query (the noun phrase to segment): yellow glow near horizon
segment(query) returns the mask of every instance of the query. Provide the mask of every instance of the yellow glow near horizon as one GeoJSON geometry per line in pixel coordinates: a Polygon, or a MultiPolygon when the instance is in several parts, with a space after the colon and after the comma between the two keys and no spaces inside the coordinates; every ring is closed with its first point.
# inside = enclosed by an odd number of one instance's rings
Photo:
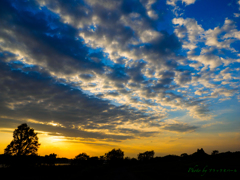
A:
{"type": "MultiPolygon", "coordinates": [[[[180,155],[183,153],[191,154],[195,152],[200,148],[203,148],[206,153],[210,154],[214,150],[219,150],[219,152],[233,151],[239,151],[239,143],[237,143],[240,136],[238,132],[214,134],[214,133],[201,134],[196,133],[184,134],[179,134],[170,132],[166,132],[164,135],[160,135],[157,137],[142,138],[122,141],[122,142],[87,141],[72,140],[72,142],[63,136],[51,136],[46,132],[35,131],[42,134],[38,134],[39,142],[41,144],[37,153],[42,156],[48,155],[54,152],[59,157],[73,158],[79,154],[84,152],[91,156],[101,156],[115,148],[117,149],[120,148],[124,153],[124,157],[132,157],[137,158],[137,155],[142,152],[154,150],[156,156],[162,156],[172,154],[176,155],[180,155]]],[[[4,129],[8,132],[0,132],[0,154],[3,154],[5,149],[9,143],[13,140],[12,134],[13,133],[9,131],[15,129],[4,129]]]]}

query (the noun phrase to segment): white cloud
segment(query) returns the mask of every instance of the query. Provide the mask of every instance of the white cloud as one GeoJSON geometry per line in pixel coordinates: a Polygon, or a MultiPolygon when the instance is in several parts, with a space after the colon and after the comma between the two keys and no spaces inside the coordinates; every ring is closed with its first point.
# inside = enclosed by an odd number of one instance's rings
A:
{"type": "Polygon", "coordinates": [[[150,42],[157,39],[161,38],[162,34],[159,33],[159,32],[152,30],[146,30],[142,32],[140,38],[141,39],[143,43],[150,42]]]}
{"type": "Polygon", "coordinates": [[[120,4],[121,6],[121,1],[113,0],[84,0],[85,2],[92,6],[100,5],[101,6],[107,9],[112,10],[118,8],[119,8],[120,4]]]}
{"type": "Polygon", "coordinates": [[[240,13],[234,13],[234,17],[240,17],[240,13]]]}
{"type": "Polygon", "coordinates": [[[189,18],[185,19],[181,18],[174,18],[172,21],[173,24],[176,25],[174,31],[177,36],[182,40],[183,44],[182,48],[189,49],[191,53],[191,51],[198,47],[197,44],[200,42],[205,42],[205,46],[206,45],[210,47],[214,47],[220,49],[225,49],[229,50],[233,52],[238,52],[233,48],[231,46],[231,44],[237,40],[240,40],[240,32],[236,28],[235,22],[231,20],[227,19],[225,19],[224,25],[221,27],[215,27],[214,29],[210,29],[205,31],[198,23],[195,19],[191,19],[189,18]]]}
{"type": "Polygon", "coordinates": [[[173,24],[177,25],[174,31],[178,37],[183,39],[183,48],[185,48],[191,50],[195,49],[197,47],[196,44],[200,41],[203,34],[204,30],[201,26],[202,25],[198,25],[197,21],[193,19],[187,18],[188,19],[178,18],[174,18],[172,21],[173,24]]]}
{"type": "Polygon", "coordinates": [[[176,6],[176,4],[178,1],[182,1],[181,2],[186,4],[187,5],[194,4],[196,0],[167,0],[166,4],[167,3],[169,5],[176,6]]]}
{"type": "Polygon", "coordinates": [[[139,1],[142,2],[146,9],[147,11],[148,16],[153,19],[157,19],[158,18],[158,14],[151,8],[152,4],[153,4],[157,1],[155,0],[148,0],[148,2],[147,3],[143,3],[145,1],[139,1]]]}
{"type": "MultiPolygon", "coordinates": [[[[15,54],[19,54],[19,58],[25,58],[28,64],[40,65],[49,71],[52,76],[65,79],[69,83],[75,83],[83,90],[88,91],[94,94],[103,94],[98,96],[116,102],[129,106],[134,107],[141,111],[149,110],[150,117],[159,117],[159,119],[167,116],[167,112],[182,109],[188,109],[191,115],[197,118],[213,117],[208,115],[208,107],[201,104],[201,100],[208,97],[212,98],[221,95],[230,97],[233,92],[225,89],[220,89],[210,81],[221,80],[228,85],[232,78],[230,73],[222,71],[218,77],[214,77],[213,70],[222,64],[227,65],[234,61],[227,58],[221,58],[213,52],[218,48],[225,48],[229,49],[233,38],[239,39],[239,34],[233,22],[229,20],[225,20],[224,26],[205,31],[199,23],[193,19],[174,18],[172,22],[176,27],[174,32],[183,43],[182,47],[188,50],[188,57],[177,56],[168,44],[173,44],[174,40],[178,41],[178,39],[167,39],[176,36],[161,33],[153,29],[144,16],[138,13],[122,14],[118,8],[119,4],[117,1],[112,1],[107,4],[102,1],[88,1],[90,5],[97,8],[90,12],[87,7],[75,9],[75,14],[64,6],[54,1],[41,1],[41,3],[47,5],[49,9],[58,14],[61,18],[62,22],[67,23],[76,28],[83,27],[79,34],[84,40],[87,45],[93,48],[99,47],[103,48],[103,52],[108,53],[109,60],[116,64],[123,56],[125,59],[121,61],[126,68],[130,68],[135,64],[137,59],[144,59],[147,63],[146,67],[140,67],[133,69],[130,79],[116,80],[117,75],[121,76],[121,72],[114,72],[114,68],[106,67],[103,74],[99,74],[92,70],[85,72],[76,68],[75,72],[65,73],[61,71],[53,71],[48,64],[54,59],[71,64],[77,64],[74,58],[60,54],[55,52],[49,56],[35,61],[38,57],[31,56],[31,49],[27,40],[17,45],[14,43],[7,44],[7,40],[3,38],[1,42],[5,43],[3,50],[11,52],[15,54]],[[177,59],[184,65],[186,59],[196,61],[188,65],[196,69],[204,65],[199,75],[190,71],[176,71],[177,63],[177,59]],[[205,42],[209,47],[201,48],[201,54],[196,56],[193,50],[197,48],[199,42],[205,42]],[[153,48],[145,48],[143,44],[140,48],[128,48],[128,46],[141,44],[141,42],[146,43],[152,43],[153,48]],[[202,85],[210,90],[203,90],[191,91],[188,84],[195,86],[202,85]],[[174,90],[175,85],[185,89],[180,91],[180,96],[173,93],[166,93],[166,90],[174,90]],[[143,83],[137,81],[143,74],[154,79],[143,83]],[[195,94],[205,96],[201,99],[192,100],[195,94]],[[96,31],[86,29],[92,24],[96,29],[96,31]],[[106,9],[109,11],[107,21],[105,15],[106,9]],[[110,78],[109,73],[112,73],[115,78],[110,78]],[[211,73],[206,72],[209,65],[211,73]],[[211,95],[205,95],[215,89],[211,95]],[[141,100],[132,99],[134,96],[141,100]],[[225,32],[225,37],[220,33],[225,32]],[[76,12],[81,15],[75,16],[76,12]],[[127,32],[126,26],[129,27],[127,32]],[[162,75],[165,73],[169,75],[162,75]]],[[[156,1],[149,1],[143,6],[147,9],[148,16],[154,20],[157,16],[150,6],[156,1]]],[[[186,5],[193,4],[195,0],[182,0],[186,5]]],[[[31,47],[37,49],[41,49],[35,41],[31,47]]],[[[95,62],[102,61],[96,57],[90,58],[95,62]]],[[[10,37],[17,40],[19,38],[12,35],[9,30],[10,37]]],[[[176,4],[176,0],[166,2],[176,4]]],[[[13,102],[12,107],[17,106],[13,102]]],[[[107,112],[106,109],[100,112],[107,112]]],[[[123,68],[125,74],[127,70],[123,68]]],[[[72,69],[71,65],[68,69],[72,69]]]]}
{"type": "Polygon", "coordinates": [[[217,56],[213,54],[214,48],[202,48],[200,55],[188,55],[189,59],[195,60],[205,65],[205,67],[210,66],[210,69],[213,69],[221,65],[222,63],[221,59],[217,56]]]}
{"type": "Polygon", "coordinates": [[[238,102],[240,102],[240,95],[237,96],[238,102]]]}
{"type": "Polygon", "coordinates": [[[200,90],[199,90],[195,91],[196,96],[197,95],[201,95],[200,96],[203,94],[205,94],[209,92],[210,91],[204,90],[206,91],[200,90]]]}
{"type": "Polygon", "coordinates": [[[196,0],[183,0],[181,1],[187,4],[187,5],[194,4],[196,0]]]}
{"type": "Polygon", "coordinates": [[[234,21],[227,19],[226,18],[224,24],[221,28],[219,27],[215,27],[214,29],[210,29],[205,32],[205,36],[204,37],[206,40],[205,44],[209,46],[214,46],[220,49],[228,49],[234,52],[236,51],[236,50],[230,47],[230,44],[234,42],[236,39],[240,39],[240,31],[237,30],[234,21]],[[222,34],[226,33],[225,34],[225,35],[222,34]]]}

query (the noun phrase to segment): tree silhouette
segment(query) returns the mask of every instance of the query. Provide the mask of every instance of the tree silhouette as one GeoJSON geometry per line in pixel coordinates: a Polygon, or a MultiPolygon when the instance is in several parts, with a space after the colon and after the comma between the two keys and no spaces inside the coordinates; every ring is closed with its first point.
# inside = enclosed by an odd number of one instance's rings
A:
{"type": "Polygon", "coordinates": [[[54,166],[57,158],[56,159],[57,155],[58,154],[53,153],[49,155],[45,155],[45,159],[47,164],[50,166],[54,166]]]}
{"type": "Polygon", "coordinates": [[[90,158],[86,153],[82,153],[78,155],[73,159],[73,160],[72,164],[75,165],[80,165],[87,162],[83,162],[89,159],[90,158]]]}
{"type": "Polygon", "coordinates": [[[116,160],[123,160],[124,154],[124,152],[122,150],[118,149],[119,150],[114,149],[109,152],[105,154],[107,160],[115,161],[116,160]]]}
{"type": "Polygon", "coordinates": [[[34,131],[35,130],[29,127],[28,127],[26,123],[25,123],[21,125],[13,132],[13,138],[14,138],[4,151],[4,154],[11,155],[19,156],[22,155],[35,155],[40,145],[38,142],[37,132],[36,134],[34,131]]]}
{"type": "Polygon", "coordinates": [[[102,155],[104,156],[100,156],[99,160],[103,161],[106,160],[106,155],[102,155]]]}
{"type": "Polygon", "coordinates": [[[214,150],[211,155],[215,155],[220,153],[219,152],[218,150],[214,150]]]}
{"type": "Polygon", "coordinates": [[[205,152],[202,147],[201,149],[197,149],[197,152],[193,153],[192,156],[197,157],[205,157],[209,155],[206,153],[205,152]]]}
{"type": "Polygon", "coordinates": [[[130,161],[132,159],[129,157],[125,157],[124,160],[126,161],[130,161]]]}
{"type": "Polygon", "coordinates": [[[143,153],[139,153],[138,156],[138,160],[139,160],[143,161],[152,159],[154,155],[154,151],[153,150],[151,151],[147,151],[143,153]]]}
{"type": "Polygon", "coordinates": [[[77,160],[88,160],[89,158],[89,157],[86,153],[82,153],[78,155],[74,158],[77,160]]]}
{"type": "Polygon", "coordinates": [[[183,153],[182,152],[181,157],[187,157],[189,155],[187,153],[183,153]]]}

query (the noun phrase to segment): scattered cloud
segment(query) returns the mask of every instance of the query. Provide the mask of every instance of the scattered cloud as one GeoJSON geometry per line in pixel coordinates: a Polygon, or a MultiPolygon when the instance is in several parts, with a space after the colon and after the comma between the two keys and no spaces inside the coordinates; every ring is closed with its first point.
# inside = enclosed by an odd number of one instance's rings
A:
{"type": "MultiPolygon", "coordinates": [[[[168,21],[166,10],[161,9],[158,1],[151,0],[129,1],[124,0],[118,1],[87,0],[81,1],[44,0],[26,1],[2,0],[0,4],[0,16],[2,24],[0,31],[0,106],[1,120],[8,124],[5,128],[16,126],[20,122],[29,122],[40,130],[70,138],[77,137],[111,141],[120,141],[134,138],[155,136],[165,130],[183,133],[198,130],[199,126],[190,123],[175,122],[171,124],[161,124],[155,123],[167,118],[175,111],[186,111],[193,118],[207,121],[215,117],[209,108],[215,104],[230,99],[239,92],[239,54],[236,44],[240,39],[240,32],[235,22],[227,18],[218,26],[207,29],[195,18],[171,17],[168,21]],[[167,20],[173,31],[162,30],[160,24],[167,20]]],[[[180,2],[186,6],[195,4],[195,0],[167,0],[164,5],[176,6],[180,2]]]]}

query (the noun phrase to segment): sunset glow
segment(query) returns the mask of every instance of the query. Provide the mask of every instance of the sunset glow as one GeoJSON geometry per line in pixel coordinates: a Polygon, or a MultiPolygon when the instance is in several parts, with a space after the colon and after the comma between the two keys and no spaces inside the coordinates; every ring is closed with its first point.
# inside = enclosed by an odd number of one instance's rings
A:
{"type": "Polygon", "coordinates": [[[137,157],[138,153],[154,150],[156,156],[171,154],[193,153],[199,148],[203,148],[209,154],[214,150],[221,152],[240,150],[240,90],[240,0],[210,0],[75,0],[62,1],[58,0],[0,0],[0,7],[0,154],[4,154],[4,150],[11,141],[13,136],[13,132],[20,124],[25,123],[37,132],[40,145],[38,154],[43,156],[54,152],[60,157],[73,158],[80,153],[84,152],[91,156],[100,156],[116,147],[124,151],[124,156],[137,157]]]}

